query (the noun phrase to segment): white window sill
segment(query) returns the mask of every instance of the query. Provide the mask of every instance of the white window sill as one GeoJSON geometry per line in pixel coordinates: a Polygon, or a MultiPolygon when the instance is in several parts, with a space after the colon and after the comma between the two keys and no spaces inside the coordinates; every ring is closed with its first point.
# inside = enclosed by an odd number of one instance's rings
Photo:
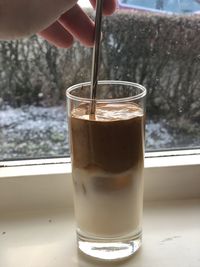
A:
{"type": "MultiPolygon", "coordinates": [[[[78,267],[103,267],[108,265],[87,258],[77,252],[76,246],[75,225],[72,209],[73,205],[72,196],[71,168],[70,163],[59,159],[55,164],[55,160],[47,161],[41,165],[41,161],[34,162],[30,161],[28,166],[16,166],[20,163],[16,161],[13,167],[9,166],[0,168],[0,266],[7,267],[19,266],[24,267],[30,266],[35,267],[61,267],[65,266],[78,267]]],[[[200,158],[198,153],[172,156],[167,154],[163,156],[154,153],[145,159],[145,195],[143,230],[143,246],[130,260],[119,264],[120,266],[131,267],[163,266],[200,267],[199,253],[200,249],[200,230],[199,226],[200,216],[200,158]]]]}
{"type": "MultiPolygon", "coordinates": [[[[70,160],[63,159],[51,160],[33,160],[22,162],[4,162],[5,167],[0,167],[0,212],[5,210],[9,211],[35,210],[39,208],[48,209],[52,207],[72,207],[73,205],[71,170],[70,160]]],[[[200,157],[199,150],[193,151],[185,151],[184,153],[179,151],[172,156],[172,152],[158,153],[150,153],[146,155],[144,177],[145,181],[144,194],[144,202],[153,201],[200,198],[200,157]]]]}
{"type": "Polygon", "coordinates": [[[175,201],[147,203],[144,208],[143,231],[143,244],[140,250],[132,257],[124,262],[108,264],[85,257],[77,251],[76,247],[75,226],[73,213],[66,209],[62,209],[40,210],[23,213],[1,214],[0,221],[0,266],[5,267],[12,267],[16,266],[25,267],[29,266],[34,267],[62,267],[66,266],[75,267],[97,267],[114,266],[135,267],[164,266],[199,267],[200,263],[200,258],[199,254],[200,248],[200,230],[199,226],[200,216],[200,200],[184,200],[180,201],[175,201]]]}

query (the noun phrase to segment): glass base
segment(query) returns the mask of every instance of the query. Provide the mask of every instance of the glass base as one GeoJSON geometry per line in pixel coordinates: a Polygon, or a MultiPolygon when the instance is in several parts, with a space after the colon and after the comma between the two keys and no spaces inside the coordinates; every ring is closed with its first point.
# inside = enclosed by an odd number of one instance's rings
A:
{"type": "Polygon", "coordinates": [[[142,232],[138,233],[137,235],[120,238],[105,238],[107,239],[99,238],[101,239],[87,237],[77,232],[77,236],[78,248],[85,254],[98,259],[101,260],[105,260],[112,261],[121,260],[129,257],[135,253],[140,247],[142,243],[142,232]]]}

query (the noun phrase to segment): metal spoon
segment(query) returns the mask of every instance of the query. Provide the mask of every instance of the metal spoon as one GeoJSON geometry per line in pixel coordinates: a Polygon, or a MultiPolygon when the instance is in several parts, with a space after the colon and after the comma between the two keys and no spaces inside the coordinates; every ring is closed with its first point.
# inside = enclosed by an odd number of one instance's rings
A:
{"type": "Polygon", "coordinates": [[[92,62],[91,82],[91,98],[92,100],[90,110],[90,114],[95,114],[96,108],[96,97],[98,82],[98,77],[99,63],[100,47],[101,35],[102,15],[103,4],[103,0],[97,0],[96,14],[95,19],[95,29],[94,36],[95,34],[94,40],[94,44],[92,62]]]}

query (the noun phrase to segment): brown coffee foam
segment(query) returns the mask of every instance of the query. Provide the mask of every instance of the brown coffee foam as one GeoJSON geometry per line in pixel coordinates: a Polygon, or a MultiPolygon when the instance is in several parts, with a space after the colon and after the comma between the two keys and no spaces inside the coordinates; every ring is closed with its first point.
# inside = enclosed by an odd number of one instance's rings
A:
{"type": "Polygon", "coordinates": [[[98,105],[96,109],[105,109],[109,120],[91,119],[93,120],[87,119],[82,115],[87,113],[83,111],[84,105],[73,111],[73,116],[70,117],[71,141],[72,162],[74,168],[81,168],[89,170],[98,169],[111,173],[123,172],[132,168],[139,168],[143,166],[143,159],[144,147],[143,140],[144,122],[142,113],[139,107],[132,104],[126,103],[121,106],[123,111],[124,108],[130,112],[127,120],[127,114],[121,114],[121,118],[114,120],[110,115],[108,110],[106,110],[105,105],[98,105]]]}

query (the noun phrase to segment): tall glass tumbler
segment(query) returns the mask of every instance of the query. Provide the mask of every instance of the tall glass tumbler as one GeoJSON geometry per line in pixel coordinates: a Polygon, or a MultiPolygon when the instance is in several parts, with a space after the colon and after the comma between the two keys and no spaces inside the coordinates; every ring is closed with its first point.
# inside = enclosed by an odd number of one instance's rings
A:
{"type": "Polygon", "coordinates": [[[90,82],[75,85],[67,89],[67,98],[70,144],[71,149],[72,171],[74,194],[74,200],[75,216],[77,224],[77,239],[78,247],[83,253],[100,259],[109,260],[115,260],[125,258],[133,254],[141,246],[142,232],[143,188],[144,148],[144,132],[145,100],[146,90],[143,86],[131,82],[119,81],[98,81],[97,97],[95,103],[96,110],[95,114],[91,114],[92,99],[90,97],[90,82]]]}

